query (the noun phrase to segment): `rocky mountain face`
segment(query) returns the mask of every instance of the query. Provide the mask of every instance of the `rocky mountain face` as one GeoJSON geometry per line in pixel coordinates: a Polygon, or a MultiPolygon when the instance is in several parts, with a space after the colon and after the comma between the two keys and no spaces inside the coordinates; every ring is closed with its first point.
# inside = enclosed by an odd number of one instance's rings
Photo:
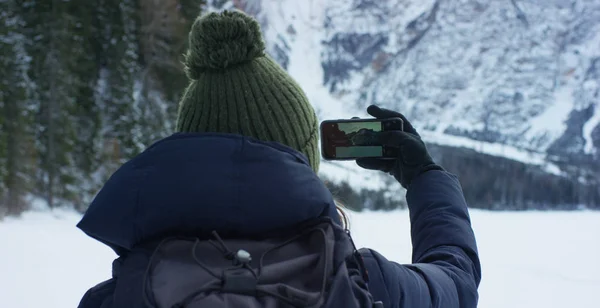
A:
{"type": "Polygon", "coordinates": [[[430,6],[412,20],[397,17],[411,1],[345,1],[347,14],[336,13],[339,9],[330,9],[325,29],[328,39],[324,44],[323,65],[325,69],[324,83],[332,92],[351,93],[356,102],[389,104],[403,110],[428,130],[477,140],[511,145],[525,149],[556,154],[595,154],[600,144],[600,123],[597,108],[600,84],[600,3],[595,1],[430,1],[430,6]],[[353,78],[360,80],[360,88],[352,87],[358,82],[348,82],[353,78]],[[359,20],[350,18],[355,13],[359,20]]]}
{"type": "MultiPolygon", "coordinates": [[[[237,8],[255,16],[262,23],[270,54],[298,80],[308,93],[321,118],[341,117],[342,111],[359,113],[370,104],[377,104],[403,112],[422,133],[434,155],[446,168],[460,176],[469,202],[476,207],[505,209],[600,207],[600,2],[593,0],[456,0],[330,0],[326,1],[264,0],[215,1],[209,1],[210,10],[237,8]]],[[[391,190],[382,183],[381,190],[391,190]]],[[[347,171],[351,179],[354,171],[347,171]]]]}

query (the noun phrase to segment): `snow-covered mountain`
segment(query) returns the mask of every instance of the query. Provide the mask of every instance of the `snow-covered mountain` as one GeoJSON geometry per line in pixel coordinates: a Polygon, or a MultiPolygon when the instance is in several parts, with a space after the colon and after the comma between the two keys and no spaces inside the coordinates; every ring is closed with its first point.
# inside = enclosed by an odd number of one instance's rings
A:
{"type": "MultiPolygon", "coordinates": [[[[461,148],[534,166],[543,172],[589,184],[598,181],[600,158],[600,2],[596,0],[462,0],[458,1],[430,0],[247,0],[225,1],[208,1],[212,10],[236,8],[255,16],[262,24],[270,54],[298,80],[316,108],[321,119],[366,116],[364,109],[374,103],[403,112],[416,126],[428,142],[443,147],[443,155],[461,148]]],[[[383,185],[379,177],[359,172],[350,163],[324,164],[325,175],[347,180],[361,187],[379,187],[383,185]]]]}

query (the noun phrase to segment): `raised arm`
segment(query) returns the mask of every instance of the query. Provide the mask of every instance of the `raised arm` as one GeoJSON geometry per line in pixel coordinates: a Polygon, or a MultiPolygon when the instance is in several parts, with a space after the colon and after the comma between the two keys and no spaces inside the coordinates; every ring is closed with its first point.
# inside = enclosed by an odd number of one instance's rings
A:
{"type": "Polygon", "coordinates": [[[400,117],[405,121],[405,132],[388,132],[382,135],[382,142],[388,146],[395,146],[401,149],[399,158],[395,161],[371,159],[357,160],[358,164],[368,169],[375,169],[390,173],[407,189],[407,201],[410,213],[413,250],[413,264],[403,265],[389,261],[377,252],[370,250],[362,251],[371,280],[370,289],[375,298],[383,300],[386,307],[412,307],[469,308],[478,306],[478,287],[481,277],[481,271],[476,244],[465,199],[458,179],[433,162],[415,129],[401,114],[376,107],[369,107],[368,112],[377,118],[400,117]]]}
{"type": "Polygon", "coordinates": [[[465,308],[476,307],[478,300],[477,290],[481,277],[481,270],[475,240],[466,206],[459,183],[453,175],[442,171],[429,171],[419,176],[409,189],[407,196],[411,220],[413,251],[413,264],[403,265],[389,261],[377,252],[370,250],[362,252],[372,281],[383,281],[383,286],[374,286],[370,289],[374,296],[390,303],[385,307],[424,307],[465,308]]]}

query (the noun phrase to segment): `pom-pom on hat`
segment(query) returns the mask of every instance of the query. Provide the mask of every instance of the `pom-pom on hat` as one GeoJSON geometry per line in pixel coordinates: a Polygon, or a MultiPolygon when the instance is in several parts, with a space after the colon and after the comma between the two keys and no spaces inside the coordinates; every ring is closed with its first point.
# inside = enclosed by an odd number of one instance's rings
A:
{"type": "Polygon", "coordinates": [[[265,53],[265,46],[258,22],[246,14],[236,11],[227,11],[220,13],[211,13],[201,16],[195,21],[189,34],[189,48],[185,56],[185,69],[190,82],[180,102],[177,123],[177,132],[215,132],[239,134],[265,141],[275,141],[291,147],[306,155],[313,170],[318,171],[320,159],[318,147],[318,122],[314,111],[302,89],[284,70],[265,53]]]}

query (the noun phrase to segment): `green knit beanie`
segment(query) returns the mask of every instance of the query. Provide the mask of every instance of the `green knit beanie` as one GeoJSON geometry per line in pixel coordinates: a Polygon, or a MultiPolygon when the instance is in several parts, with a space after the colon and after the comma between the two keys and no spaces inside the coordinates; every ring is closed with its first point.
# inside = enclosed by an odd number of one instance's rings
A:
{"type": "Polygon", "coordinates": [[[284,70],[265,53],[265,47],[258,22],[244,13],[226,11],[222,13],[212,13],[199,17],[193,25],[189,37],[189,49],[185,56],[186,74],[191,81],[180,102],[177,123],[177,132],[210,132],[233,133],[256,138],[265,141],[275,141],[286,145],[306,155],[313,170],[318,171],[320,159],[318,144],[318,123],[316,115],[302,89],[284,70]]]}

